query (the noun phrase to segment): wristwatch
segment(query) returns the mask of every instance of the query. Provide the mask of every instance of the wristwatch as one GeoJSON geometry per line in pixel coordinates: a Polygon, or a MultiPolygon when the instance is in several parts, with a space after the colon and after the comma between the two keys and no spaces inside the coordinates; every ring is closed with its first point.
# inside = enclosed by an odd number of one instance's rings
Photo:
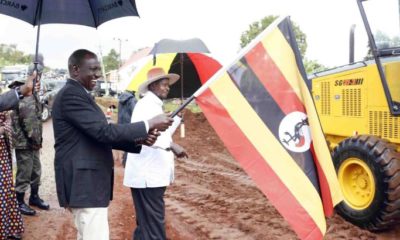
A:
{"type": "Polygon", "coordinates": [[[24,96],[21,92],[21,91],[20,87],[16,87],[15,90],[17,94],[19,99],[23,99],[24,97],[24,96]]]}

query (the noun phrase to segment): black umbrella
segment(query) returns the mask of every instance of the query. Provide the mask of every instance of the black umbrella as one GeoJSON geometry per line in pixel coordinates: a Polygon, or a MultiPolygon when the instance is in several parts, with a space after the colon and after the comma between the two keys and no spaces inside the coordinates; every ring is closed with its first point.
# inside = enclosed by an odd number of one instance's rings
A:
{"type": "Polygon", "coordinates": [[[206,46],[201,40],[197,38],[192,38],[194,39],[182,40],[163,39],[156,43],[154,47],[149,54],[153,54],[153,55],[161,53],[208,53],[210,52],[206,46]]]}
{"type": "MultiPolygon", "coordinates": [[[[192,38],[194,39],[182,40],[163,39],[156,43],[150,54],[153,54],[153,64],[156,65],[156,55],[164,53],[177,53],[177,54],[171,65],[169,73],[179,73],[180,77],[177,83],[172,85],[170,91],[170,96],[173,96],[178,93],[179,95],[179,87],[180,89],[180,94],[182,104],[184,97],[189,97],[206,81],[205,79],[201,80],[198,73],[192,58],[202,58],[205,60],[208,58],[201,56],[196,56],[196,54],[208,53],[210,52],[206,46],[201,40],[197,38],[192,38]],[[185,77],[189,76],[189,82],[185,84],[188,86],[186,93],[185,94],[184,87],[185,77]],[[185,70],[191,74],[184,75],[185,70]],[[179,65],[175,63],[177,63],[179,57],[179,65]]],[[[182,122],[180,131],[181,137],[185,137],[184,125],[182,122]]],[[[212,63],[219,65],[219,63],[214,60],[210,58],[212,63]]]]}
{"type": "Polygon", "coordinates": [[[187,54],[194,53],[208,53],[210,52],[206,46],[203,41],[197,38],[192,38],[194,39],[182,40],[163,39],[156,43],[150,53],[153,55],[153,64],[156,65],[156,55],[164,53],[178,53],[172,64],[169,73],[177,73],[180,75],[180,79],[171,88],[170,92],[170,96],[176,96],[179,91],[182,102],[184,97],[192,96],[190,95],[201,86],[201,82],[193,64],[190,60],[187,54]],[[190,73],[189,78],[192,82],[188,85],[189,93],[184,93],[184,72],[190,73]],[[173,64],[179,62],[179,65],[173,64]],[[188,70],[190,71],[184,71],[184,69],[188,70]],[[180,86],[180,92],[179,89],[179,84],[180,86]]]}
{"type": "Polygon", "coordinates": [[[128,16],[139,16],[136,7],[135,0],[10,0],[0,4],[0,14],[11,16],[26,22],[34,26],[38,26],[37,33],[35,56],[35,70],[37,70],[40,29],[41,24],[57,23],[60,24],[74,24],[87,26],[96,28],[103,23],[113,19],[128,16]]]}

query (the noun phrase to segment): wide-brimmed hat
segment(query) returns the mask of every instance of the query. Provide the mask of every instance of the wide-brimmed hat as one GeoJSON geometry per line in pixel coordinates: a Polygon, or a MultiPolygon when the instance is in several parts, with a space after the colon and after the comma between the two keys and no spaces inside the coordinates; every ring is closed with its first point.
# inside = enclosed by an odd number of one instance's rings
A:
{"type": "Polygon", "coordinates": [[[140,85],[138,91],[139,95],[141,95],[145,94],[148,90],[148,86],[152,83],[158,81],[158,80],[167,79],[169,80],[169,85],[171,85],[175,83],[180,77],[178,74],[170,73],[171,74],[166,74],[163,68],[157,67],[153,67],[155,68],[150,69],[147,74],[147,80],[140,85]]]}

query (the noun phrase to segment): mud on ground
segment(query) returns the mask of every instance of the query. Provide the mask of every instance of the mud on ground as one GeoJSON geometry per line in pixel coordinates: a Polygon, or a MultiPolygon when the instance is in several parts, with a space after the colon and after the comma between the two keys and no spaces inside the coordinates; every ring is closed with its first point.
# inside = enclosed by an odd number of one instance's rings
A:
{"type": "MultiPolygon", "coordinates": [[[[288,225],[226,150],[221,142],[202,114],[187,113],[185,117],[186,137],[181,139],[178,131],[174,137],[175,141],[185,147],[190,155],[190,159],[176,160],[176,182],[167,189],[165,200],[166,202],[167,234],[169,239],[179,240],[196,239],[235,239],[239,240],[254,239],[298,239],[288,225]]],[[[54,156],[52,124],[50,120],[44,124],[44,147],[42,151],[42,164],[43,172],[41,192],[42,197],[51,203],[51,211],[38,210],[37,216],[24,218],[26,230],[23,238],[29,240],[56,239],[76,239],[76,232],[73,225],[71,213],[58,207],[55,189],[53,163],[54,156]]],[[[109,209],[109,216],[111,236],[113,240],[131,239],[131,235],[135,222],[135,215],[129,189],[122,185],[123,169],[118,158],[119,154],[116,154],[116,176],[114,190],[114,198],[109,209]]],[[[343,239],[382,239],[400,239],[400,230],[393,230],[388,232],[376,234],[363,230],[346,222],[339,215],[327,220],[328,229],[325,239],[332,240],[343,239]]]]}

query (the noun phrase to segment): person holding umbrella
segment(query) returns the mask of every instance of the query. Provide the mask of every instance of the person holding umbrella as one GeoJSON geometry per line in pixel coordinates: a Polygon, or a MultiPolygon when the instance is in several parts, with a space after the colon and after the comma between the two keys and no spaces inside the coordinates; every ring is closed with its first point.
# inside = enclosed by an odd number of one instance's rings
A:
{"type": "MultiPolygon", "coordinates": [[[[39,190],[41,175],[40,150],[42,146],[42,132],[41,109],[41,105],[37,96],[35,94],[21,100],[17,108],[12,111],[12,124],[15,136],[14,145],[16,153],[17,165],[17,170],[15,188],[20,211],[25,215],[35,215],[36,211],[28,206],[24,200],[25,192],[30,189],[29,205],[35,206],[43,210],[48,210],[50,206],[39,197],[39,190]]],[[[43,57],[40,53],[40,58],[37,67],[39,77],[44,68],[43,61],[43,57]]],[[[7,86],[12,89],[18,88],[18,86],[23,85],[25,81],[17,80],[7,86]]],[[[33,63],[29,68],[28,72],[33,72],[34,67],[33,63]]]]}
{"type": "MultiPolygon", "coordinates": [[[[36,77],[36,72],[35,72],[31,74],[33,75],[28,76],[27,79],[24,84],[19,87],[7,92],[0,95],[0,112],[7,111],[17,107],[20,100],[27,96],[31,96],[33,91],[33,81],[36,77]]],[[[37,93],[40,89],[40,83],[38,80],[35,85],[35,90],[37,93]]]]}
{"type": "MultiPolygon", "coordinates": [[[[136,214],[137,227],[133,234],[133,239],[138,240],[161,240],[166,239],[165,224],[165,206],[163,197],[167,186],[171,184],[174,179],[174,154],[179,158],[188,156],[185,150],[180,146],[172,142],[172,135],[181,122],[181,118],[176,116],[172,125],[158,137],[157,141],[151,147],[143,146],[141,153],[129,153],[127,159],[124,178],[124,185],[131,188],[136,214]]],[[[146,120],[163,113],[163,100],[167,98],[169,91],[169,87],[179,79],[179,75],[175,74],[166,74],[162,68],[154,67],[148,71],[147,80],[140,85],[138,93],[143,97],[137,103],[133,111],[131,122],[146,120]]]]}

